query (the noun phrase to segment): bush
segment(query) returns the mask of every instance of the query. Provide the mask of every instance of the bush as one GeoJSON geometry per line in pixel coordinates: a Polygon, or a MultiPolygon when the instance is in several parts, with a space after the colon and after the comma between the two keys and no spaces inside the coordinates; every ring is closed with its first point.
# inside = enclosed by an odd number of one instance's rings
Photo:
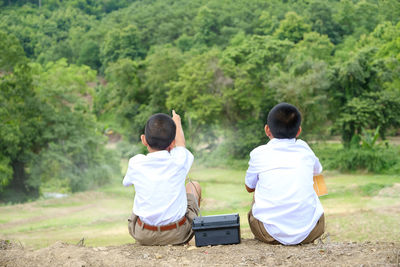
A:
{"type": "Polygon", "coordinates": [[[318,143],[309,143],[310,147],[311,147],[315,154],[319,159],[324,169],[334,169],[332,166],[335,164],[336,160],[337,160],[335,156],[338,152],[339,151],[343,149],[343,148],[342,144],[338,144],[318,143]]]}
{"type": "Polygon", "coordinates": [[[351,149],[339,151],[337,155],[337,163],[336,168],[342,171],[367,170],[367,171],[377,173],[381,173],[388,170],[396,164],[398,160],[399,156],[397,150],[397,157],[395,152],[391,149],[384,149],[382,148],[370,150],[370,149],[353,148],[351,149]]]}
{"type": "Polygon", "coordinates": [[[397,170],[400,170],[400,147],[391,147],[377,146],[371,149],[360,147],[356,147],[344,148],[340,146],[325,146],[317,145],[313,147],[314,151],[319,158],[324,168],[329,170],[352,171],[362,170],[375,173],[393,173],[397,170]]]}
{"type": "Polygon", "coordinates": [[[105,184],[110,181],[111,177],[120,173],[118,155],[115,151],[108,149],[104,147],[104,138],[101,136],[90,136],[80,135],[80,139],[64,140],[63,144],[57,143],[51,143],[48,148],[43,150],[28,167],[29,171],[29,178],[27,182],[33,187],[38,188],[43,192],[50,189],[65,193],[83,191],[88,189],[92,189],[105,184]]]}

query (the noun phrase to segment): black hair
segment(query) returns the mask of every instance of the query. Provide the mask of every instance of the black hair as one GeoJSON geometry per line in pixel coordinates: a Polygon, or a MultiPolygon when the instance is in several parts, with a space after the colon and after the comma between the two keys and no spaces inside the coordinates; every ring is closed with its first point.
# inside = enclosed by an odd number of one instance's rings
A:
{"type": "Polygon", "coordinates": [[[298,109],[294,106],[290,104],[286,103],[279,103],[271,109],[268,115],[267,120],[267,124],[272,134],[275,138],[288,139],[295,138],[301,124],[301,115],[298,109]]]}
{"type": "Polygon", "coordinates": [[[145,127],[145,137],[148,144],[151,148],[159,150],[165,150],[172,142],[175,138],[176,132],[176,127],[175,123],[170,116],[162,113],[158,113],[151,116],[148,120],[145,127]]]}

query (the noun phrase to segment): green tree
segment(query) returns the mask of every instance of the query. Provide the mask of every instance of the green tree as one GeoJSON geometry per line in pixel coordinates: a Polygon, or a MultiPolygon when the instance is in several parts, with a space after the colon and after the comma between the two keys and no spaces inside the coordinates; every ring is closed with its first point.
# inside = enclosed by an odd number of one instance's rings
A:
{"type": "Polygon", "coordinates": [[[278,40],[269,36],[244,36],[238,35],[232,42],[231,46],[227,47],[223,54],[223,61],[224,69],[227,74],[233,81],[233,89],[226,92],[225,104],[228,111],[226,115],[232,123],[238,120],[247,120],[249,117],[264,120],[267,111],[273,104],[270,100],[274,98],[274,92],[269,89],[268,82],[275,71],[285,60],[288,53],[293,46],[293,42],[278,40]]]}
{"type": "Polygon", "coordinates": [[[354,31],[355,25],[356,23],[355,6],[352,0],[341,0],[339,5],[338,5],[336,14],[333,14],[334,19],[341,27],[343,31],[343,34],[349,35],[353,33],[354,31]]]}
{"type": "Polygon", "coordinates": [[[279,25],[279,21],[278,21],[276,16],[272,16],[268,11],[262,11],[261,15],[259,17],[256,25],[255,26],[254,32],[255,34],[264,35],[271,35],[279,25]]]}
{"type": "Polygon", "coordinates": [[[375,57],[375,62],[381,62],[383,66],[381,67],[380,76],[382,76],[383,82],[383,86],[385,89],[400,93],[400,76],[398,75],[400,68],[400,22],[395,26],[388,22],[387,22],[380,25],[378,25],[372,34],[372,41],[375,45],[381,43],[375,57]]]}
{"type": "Polygon", "coordinates": [[[380,9],[376,2],[371,1],[361,0],[355,6],[355,13],[354,15],[356,19],[355,22],[355,29],[357,32],[357,34],[365,34],[370,32],[374,30],[374,28],[378,25],[378,21],[379,17],[376,11],[380,9]]]}
{"type": "Polygon", "coordinates": [[[137,59],[144,55],[140,44],[140,40],[137,29],[134,25],[129,25],[119,30],[114,29],[108,33],[103,44],[100,49],[100,58],[102,62],[103,67],[107,67],[110,62],[115,62],[119,59],[127,58],[132,60],[137,59]]]}
{"type": "Polygon", "coordinates": [[[212,10],[206,6],[200,8],[197,15],[194,19],[194,30],[196,33],[195,38],[196,42],[210,46],[213,44],[215,44],[217,39],[220,34],[220,26],[217,19],[217,13],[212,10]]]}
{"type": "Polygon", "coordinates": [[[235,157],[243,157],[247,156],[250,150],[266,141],[263,129],[269,110],[277,103],[275,97],[277,92],[269,86],[269,82],[273,76],[285,61],[288,53],[294,44],[287,40],[282,41],[268,36],[247,36],[243,34],[239,34],[231,41],[231,45],[225,49],[220,65],[225,76],[224,80],[229,81],[223,92],[223,114],[224,128],[227,129],[227,138],[226,142],[227,148],[227,153],[235,157]],[[245,129],[250,129],[254,134],[251,139],[245,129]]]}
{"type": "Polygon", "coordinates": [[[178,70],[183,64],[185,58],[179,49],[169,46],[158,46],[153,48],[144,61],[133,61],[129,59],[121,59],[114,63],[110,64],[106,71],[107,86],[98,87],[98,93],[95,100],[95,110],[100,118],[107,114],[113,117],[105,119],[111,126],[117,129],[124,128],[131,140],[138,140],[139,135],[143,132],[144,125],[150,115],[158,112],[169,113],[170,111],[166,106],[166,101],[169,89],[168,83],[178,79],[178,70]]]}
{"type": "Polygon", "coordinates": [[[335,107],[340,107],[344,105],[353,98],[361,95],[365,92],[381,91],[380,83],[380,79],[378,74],[379,70],[376,65],[373,65],[371,61],[376,53],[376,47],[365,47],[351,54],[347,61],[338,63],[338,65],[335,69],[338,83],[337,87],[332,87],[332,100],[337,102],[335,107]]]}
{"type": "Polygon", "coordinates": [[[300,63],[309,59],[320,60],[329,63],[333,61],[332,53],[334,49],[334,45],[330,41],[327,35],[321,35],[315,32],[305,33],[303,40],[296,44],[296,46],[289,52],[287,57],[286,62],[289,66],[300,63]]]}
{"type": "Polygon", "coordinates": [[[1,183],[0,196],[4,194],[4,188],[11,188],[15,194],[17,198],[25,195],[34,197],[38,196],[38,187],[35,180],[30,178],[26,168],[28,164],[39,152],[43,144],[42,133],[43,125],[41,102],[33,89],[30,68],[25,64],[18,64],[13,66],[13,72],[0,77],[0,101],[1,105],[0,112],[0,120],[1,124],[0,129],[0,153],[2,174],[1,183]]]}
{"type": "Polygon", "coordinates": [[[169,88],[168,84],[173,81],[178,81],[178,70],[184,63],[186,58],[177,48],[171,47],[155,47],[153,52],[147,56],[144,62],[143,62],[145,70],[144,77],[144,81],[143,85],[148,93],[149,102],[148,107],[152,109],[153,113],[158,112],[167,112],[166,101],[168,94],[169,88]]]}
{"type": "Polygon", "coordinates": [[[42,66],[38,64],[33,64],[33,80],[37,88],[38,95],[41,101],[46,104],[42,106],[43,110],[42,114],[45,126],[42,130],[45,143],[43,151],[30,163],[31,177],[36,179],[42,183],[51,183],[55,180],[64,181],[68,186],[67,190],[74,192],[87,189],[106,183],[114,171],[118,173],[114,156],[104,148],[105,139],[94,115],[91,111],[92,101],[94,90],[87,85],[95,80],[96,72],[85,66],[80,66],[68,64],[65,59],[59,61],[42,66]]]}
{"type": "Polygon", "coordinates": [[[275,98],[277,102],[287,102],[292,104],[299,108],[303,118],[302,123],[303,132],[302,136],[311,136],[315,135],[324,136],[327,132],[328,105],[327,92],[331,85],[331,72],[329,66],[325,63],[321,61],[315,61],[308,59],[307,61],[298,63],[292,66],[289,72],[283,71],[273,79],[269,83],[270,88],[276,91],[275,98]]]}
{"type": "Polygon", "coordinates": [[[89,36],[85,36],[92,27],[95,20],[93,16],[86,15],[79,10],[71,7],[66,7],[54,10],[50,10],[45,8],[40,9],[27,5],[17,9],[10,8],[2,11],[2,18],[0,21],[0,28],[9,33],[15,35],[20,42],[25,52],[27,57],[38,61],[42,63],[46,63],[50,61],[55,61],[61,58],[66,58],[71,62],[76,62],[79,55],[81,43],[89,36]]]}
{"type": "Polygon", "coordinates": [[[25,54],[16,37],[10,34],[0,31],[0,71],[12,71],[13,67],[19,62],[23,61],[25,57],[25,54]]]}
{"type": "Polygon", "coordinates": [[[289,12],[285,14],[285,19],[281,21],[279,27],[274,33],[274,35],[278,37],[279,39],[283,40],[287,39],[295,43],[296,43],[303,39],[303,35],[306,33],[311,31],[311,26],[305,22],[304,18],[298,15],[297,13],[293,12],[289,12]]]}
{"type": "Polygon", "coordinates": [[[111,118],[111,124],[115,127],[119,125],[128,132],[127,134],[131,140],[137,140],[138,136],[144,125],[138,125],[136,118],[143,107],[147,105],[149,96],[147,90],[142,85],[143,65],[140,63],[127,58],[125,58],[109,64],[109,65],[105,72],[107,84],[98,88],[98,90],[95,101],[95,110],[100,118],[108,114],[111,118]]]}
{"type": "Polygon", "coordinates": [[[0,185],[0,199],[10,201],[21,201],[39,196],[42,185],[55,180],[64,181],[70,191],[77,191],[105,183],[109,178],[112,172],[116,172],[114,157],[108,153],[103,146],[104,138],[91,112],[91,97],[92,91],[86,84],[95,78],[95,72],[86,67],[80,67],[73,65],[68,65],[65,59],[54,63],[49,63],[43,67],[37,63],[28,65],[24,62],[18,62],[13,68],[13,72],[4,74],[0,78],[0,137],[0,185]]]}
{"type": "Polygon", "coordinates": [[[396,24],[399,22],[400,14],[400,6],[398,1],[394,0],[388,0],[384,1],[380,1],[379,4],[379,10],[380,14],[379,18],[381,22],[386,21],[396,24]]]}
{"type": "Polygon", "coordinates": [[[222,93],[225,82],[221,69],[218,65],[220,52],[219,50],[211,50],[208,52],[194,57],[187,62],[183,67],[178,70],[179,79],[176,81],[172,81],[167,85],[171,87],[168,95],[167,102],[168,109],[175,109],[179,112],[184,115],[185,119],[188,123],[187,128],[187,136],[192,144],[199,141],[199,131],[205,126],[217,123],[221,117],[222,106],[222,93]]]}
{"type": "Polygon", "coordinates": [[[94,69],[99,69],[101,65],[100,58],[99,59],[100,49],[98,43],[92,40],[86,40],[81,46],[78,59],[76,63],[86,65],[94,69]]]}
{"type": "Polygon", "coordinates": [[[3,192],[5,187],[10,187],[23,194],[28,194],[37,195],[37,188],[26,182],[28,178],[25,168],[27,162],[32,156],[32,151],[37,151],[42,141],[40,137],[42,124],[40,102],[33,89],[30,69],[27,64],[23,50],[17,39],[13,36],[0,32],[0,124],[0,195],[3,192]]]}
{"type": "Polygon", "coordinates": [[[343,31],[340,24],[335,22],[332,15],[332,9],[328,2],[315,1],[317,2],[312,2],[309,8],[309,19],[312,24],[312,30],[317,32],[323,35],[327,35],[334,44],[341,42],[343,31]]]}
{"type": "Polygon", "coordinates": [[[347,103],[344,108],[337,123],[341,129],[343,141],[345,145],[349,146],[354,136],[358,134],[362,134],[362,129],[375,129],[379,127],[380,136],[385,139],[387,131],[393,127],[400,127],[400,94],[393,92],[370,92],[354,98],[347,103]]]}

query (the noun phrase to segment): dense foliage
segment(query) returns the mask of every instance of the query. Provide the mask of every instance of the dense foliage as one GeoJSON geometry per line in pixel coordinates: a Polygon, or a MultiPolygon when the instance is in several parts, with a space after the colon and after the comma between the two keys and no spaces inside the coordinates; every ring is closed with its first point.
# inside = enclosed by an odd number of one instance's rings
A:
{"type": "Polygon", "coordinates": [[[364,149],[351,145],[360,142],[363,131],[379,129],[380,138],[398,133],[400,122],[400,6],[399,0],[253,0],[243,1],[223,0],[219,1],[201,0],[126,0],[120,1],[100,0],[1,0],[0,5],[0,38],[1,112],[1,150],[0,159],[1,189],[13,182],[18,172],[31,176],[32,182],[26,183],[25,191],[37,183],[34,177],[68,177],[73,189],[81,168],[89,171],[103,160],[105,153],[100,146],[99,121],[107,128],[116,130],[132,142],[137,142],[147,117],[156,112],[169,113],[172,108],[182,115],[188,144],[197,152],[222,151],[223,155],[235,158],[243,158],[256,146],[267,141],[262,129],[269,109],[278,102],[285,101],[297,105],[303,116],[303,138],[327,139],[333,134],[342,136],[343,145],[348,149],[364,149]],[[90,82],[96,85],[91,87],[85,86],[90,82]],[[74,155],[85,155],[82,159],[74,155]],[[69,155],[64,158],[55,155],[69,155]],[[51,165],[55,170],[45,168],[51,165]]]}
{"type": "Polygon", "coordinates": [[[23,55],[23,51],[16,42],[16,38],[10,37],[0,31],[0,45],[3,49],[0,55],[2,62],[14,53],[20,52],[18,57],[13,57],[13,61],[6,61],[0,79],[0,137],[0,198],[7,201],[19,201],[37,197],[41,192],[42,185],[68,191],[77,191],[103,184],[109,180],[111,174],[118,171],[116,158],[104,149],[105,142],[90,106],[91,90],[86,83],[95,79],[95,72],[86,66],[79,66],[67,63],[65,59],[43,65],[36,63],[30,63],[23,55]]]}

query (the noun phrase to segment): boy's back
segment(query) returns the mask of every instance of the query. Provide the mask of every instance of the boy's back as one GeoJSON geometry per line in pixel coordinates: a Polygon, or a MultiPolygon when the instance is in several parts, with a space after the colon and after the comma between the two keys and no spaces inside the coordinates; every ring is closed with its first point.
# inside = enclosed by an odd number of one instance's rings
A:
{"type": "Polygon", "coordinates": [[[246,174],[245,181],[246,189],[250,192],[255,192],[253,208],[249,213],[249,225],[256,238],[268,243],[279,243],[289,245],[313,241],[324,232],[324,219],[322,206],[313,188],[313,176],[322,172],[322,167],[318,159],[310,148],[304,141],[295,138],[301,133],[301,116],[296,107],[286,103],[281,103],[274,107],[268,115],[268,122],[265,128],[266,135],[271,139],[269,143],[255,148],[250,154],[249,167],[246,174]]]}
{"type": "Polygon", "coordinates": [[[313,189],[313,174],[322,172],[322,168],[314,154],[305,142],[301,140],[291,139],[278,139],[274,138],[266,145],[258,147],[251,152],[250,157],[249,168],[246,175],[246,185],[255,189],[255,201],[252,211],[254,217],[263,222],[268,233],[278,241],[283,244],[295,244],[299,243],[305,239],[311,231],[323,213],[322,206],[313,189]]]}
{"type": "Polygon", "coordinates": [[[179,114],[178,116],[174,110],[172,119],[168,115],[159,113],[150,117],[145,126],[145,134],[140,136],[143,143],[150,152],[146,155],[139,154],[130,159],[127,172],[123,181],[124,186],[134,186],[136,194],[134,200],[133,211],[128,226],[130,234],[140,243],[146,245],[156,245],[179,244],[188,242],[193,236],[191,225],[193,218],[198,215],[201,193],[200,184],[191,181],[185,188],[185,180],[194,158],[191,152],[185,148],[185,141],[179,114]]]}
{"type": "Polygon", "coordinates": [[[169,152],[165,150],[151,153],[147,155],[138,155],[130,159],[126,176],[123,181],[123,186],[135,185],[136,196],[135,196],[133,212],[137,215],[143,218],[143,222],[152,225],[165,225],[177,221],[185,215],[187,204],[185,186],[185,182],[186,176],[189,171],[194,159],[193,155],[185,147],[176,147],[169,152]]]}

